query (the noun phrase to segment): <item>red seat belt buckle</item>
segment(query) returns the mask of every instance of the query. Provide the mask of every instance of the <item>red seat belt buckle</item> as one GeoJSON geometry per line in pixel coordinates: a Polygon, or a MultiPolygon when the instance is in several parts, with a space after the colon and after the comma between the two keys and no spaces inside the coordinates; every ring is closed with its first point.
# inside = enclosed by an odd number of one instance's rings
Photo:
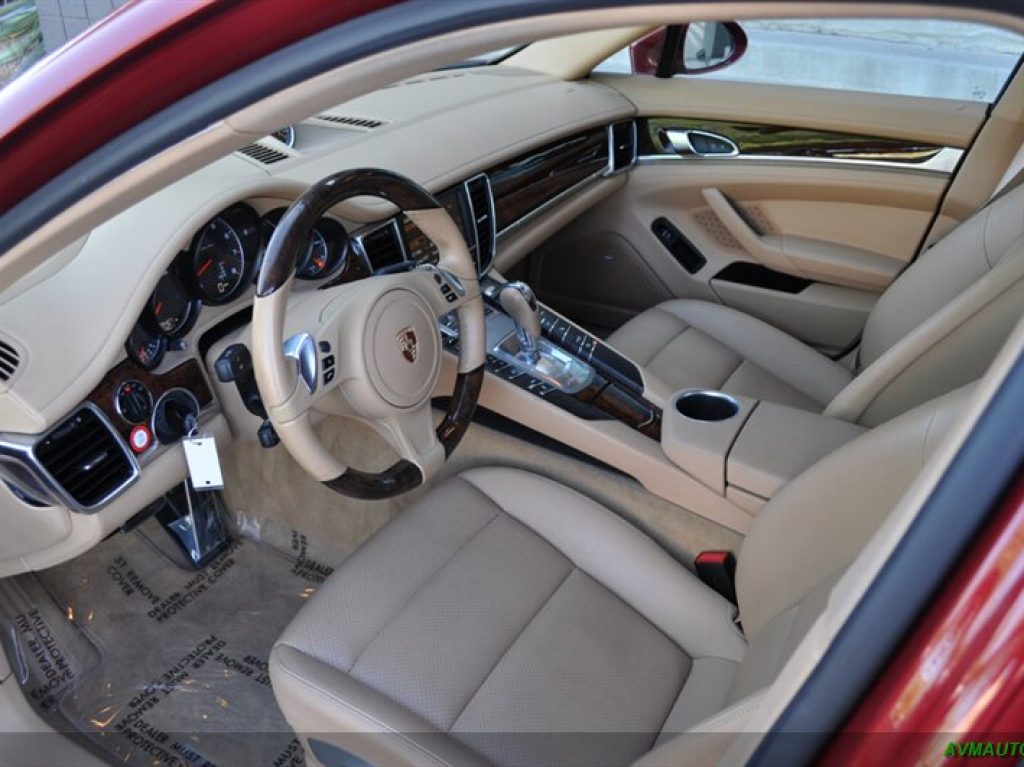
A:
{"type": "Polygon", "coordinates": [[[701,581],[732,603],[737,604],[735,584],[736,559],[731,551],[703,551],[695,559],[695,566],[696,572],[701,581]]]}

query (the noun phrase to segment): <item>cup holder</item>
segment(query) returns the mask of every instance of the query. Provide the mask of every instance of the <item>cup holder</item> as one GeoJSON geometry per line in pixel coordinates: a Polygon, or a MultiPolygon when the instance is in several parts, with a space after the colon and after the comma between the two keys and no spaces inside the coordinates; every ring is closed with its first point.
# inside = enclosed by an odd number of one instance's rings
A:
{"type": "Polygon", "coordinates": [[[724,421],[736,415],[740,411],[740,406],[737,400],[725,393],[713,390],[694,390],[683,393],[676,399],[675,406],[677,411],[684,416],[697,421],[712,422],[724,421]]]}

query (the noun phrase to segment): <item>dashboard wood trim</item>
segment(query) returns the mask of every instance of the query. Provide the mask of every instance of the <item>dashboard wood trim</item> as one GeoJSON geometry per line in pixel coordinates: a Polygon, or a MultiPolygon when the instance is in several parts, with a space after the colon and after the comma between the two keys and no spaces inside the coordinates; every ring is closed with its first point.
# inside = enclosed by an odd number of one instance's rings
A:
{"type": "Polygon", "coordinates": [[[499,234],[567,190],[607,168],[609,160],[608,151],[608,135],[606,126],[601,126],[556,142],[488,172],[493,192],[499,234]]]}
{"type": "Polygon", "coordinates": [[[202,410],[213,402],[213,395],[197,359],[190,359],[163,373],[156,373],[146,370],[132,360],[124,360],[106,373],[100,383],[90,394],[87,399],[105,414],[116,431],[127,441],[133,426],[120,416],[116,409],[115,402],[117,390],[123,383],[133,380],[141,382],[151,392],[154,403],[163,394],[172,389],[180,388],[190,391],[196,398],[202,410]]]}

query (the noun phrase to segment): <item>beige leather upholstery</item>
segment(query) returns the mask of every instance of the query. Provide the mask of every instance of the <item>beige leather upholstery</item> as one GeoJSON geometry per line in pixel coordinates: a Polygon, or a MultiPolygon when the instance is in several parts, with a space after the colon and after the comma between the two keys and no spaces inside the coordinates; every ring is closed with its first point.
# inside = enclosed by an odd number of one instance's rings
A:
{"type": "Polygon", "coordinates": [[[275,693],[287,719],[303,737],[337,746],[374,764],[625,765],[648,754],[648,761],[700,722],[770,683],[826,602],[829,590],[916,475],[967,397],[961,391],[921,407],[863,435],[801,475],[765,507],[739,553],[738,590],[745,638],[733,621],[733,608],[640,532],[594,502],[550,480],[512,469],[476,469],[442,484],[382,530],[335,572],[293,621],[271,653],[271,675],[275,693]]]}
{"type": "Polygon", "coordinates": [[[683,388],[706,387],[820,412],[852,379],[850,371],[797,340],[766,323],[730,308],[700,300],[673,300],[656,306],[630,321],[611,336],[607,342],[643,367],[649,389],[663,399],[683,388]]]}
{"type": "Polygon", "coordinates": [[[877,425],[914,406],[979,378],[1024,312],[1024,187],[1020,187],[986,207],[933,246],[891,284],[875,305],[864,328],[855,375],[789,335],[743,313],[708,302],[681,299],[663,303],[630,320],[607,341],[643,367],[652,393],[663,398],[680,389],[701,385],[818,412],[866,425],[877,425]]]}

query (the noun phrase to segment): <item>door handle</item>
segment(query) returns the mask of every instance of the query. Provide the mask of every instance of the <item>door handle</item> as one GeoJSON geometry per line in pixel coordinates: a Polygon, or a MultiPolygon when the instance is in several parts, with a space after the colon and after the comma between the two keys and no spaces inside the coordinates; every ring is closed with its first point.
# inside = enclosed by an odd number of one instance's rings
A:
{"type": "Polygon", "coordinates": [[[682,156],[717,157],[733,157],[741,154],[738,145],[731,139],[720,134],[707,131],[692,129],[669,129],[661,130],[662,141],[670,147],[678,154],[682,156]]]}

